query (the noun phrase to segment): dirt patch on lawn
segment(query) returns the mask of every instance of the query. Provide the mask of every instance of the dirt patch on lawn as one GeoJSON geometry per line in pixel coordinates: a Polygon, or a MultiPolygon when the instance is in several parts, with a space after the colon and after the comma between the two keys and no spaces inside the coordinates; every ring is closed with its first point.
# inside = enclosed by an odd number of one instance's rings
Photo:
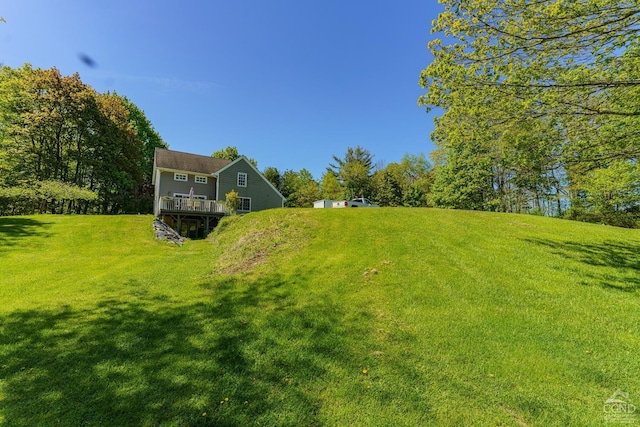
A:
{"type": "Polygon", "coordinates": [[[261,213],[225,218],[209,238],[216,246],[216,265],[213,273],[222,274],[234,274],[250,272],[258,266],[267,263],[276,253],[285,257],[295,255],[305,244],[309,238],[310,231],[313,227],[315,222],[299,211],[293,211],[287,212],[280,211],[268,214],[261,213]]]}

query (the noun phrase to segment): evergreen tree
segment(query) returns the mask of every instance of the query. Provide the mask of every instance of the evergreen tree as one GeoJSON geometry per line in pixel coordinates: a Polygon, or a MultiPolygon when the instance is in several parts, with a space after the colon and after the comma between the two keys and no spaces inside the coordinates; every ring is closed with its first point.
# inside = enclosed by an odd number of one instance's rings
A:
{"type": "Polygon", "coordinates": [[[366,197],[371,197],[372,191],[372,182],[371,182],[373,166],[372,162],[373,156],[369,151],[357,145],[356,149],[349,147],[343,159],[333,155],[334,164],[330,164],[328,170],[336,176],[343,187],[344,187],[347,198],[366,197]]]}

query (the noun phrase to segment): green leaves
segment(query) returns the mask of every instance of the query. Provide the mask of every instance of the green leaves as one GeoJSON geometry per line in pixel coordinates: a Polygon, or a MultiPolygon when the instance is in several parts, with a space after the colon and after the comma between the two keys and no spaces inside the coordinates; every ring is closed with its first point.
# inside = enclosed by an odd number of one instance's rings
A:
{"type": "Polygon", "coordinates": [[[231,190],[230,192],[225,194],[225,207],[230,214],[235,215],[237,211],[240,206],[241,201],[239,195],[235,190],[231,190]]]}
{"type": "Polygon", "coordinates": [[[317,200],[321,197],[320,185],[315,181],[310,171],[304,168],[298,172],[291,170],[287,170],[282,174],[281,183],[281,192],[286,199],[285,206],[290,207],[309,207],[313,206],[313,202],[317,200]]]}
{"type": "Polygon", "coordinates": [[[34,185],[28,186],[0,187],[0,215],[7,214],[16,214],[31,213],[37,209],[42,213],[47,211],[47,206],[54,213],[65,213],[65,206],[82,202],[92,202],[97,200],[98,196],[94,191],[58,181],[47,180],[38,182],[34,185]]]}
{"type": "MultiPolygon", "coordinates": [[[[79,75],[64,76],[56,69],[40,70],[26,64],[19,70],[4,66],[0,72],[0,187],[16,187],[53,182],[72,188],[87,188],[99,198],[69,196],[71,200],[82,200],[87,203],[70,208],[61,205],[53,208],[60,211],[71,210],[89,212],[117,213],[123,211],[134,212],[149,211],[152,202],[150,188],[153,151],[156,146],[166,146],[144,115],[135,105],[125,98],[112,93],[100,94],[82,82],[79,75]]],[[[66,197],[55,196],[46,200],[70,200],[66,197]]]]}
{"type": "MultiPolygon", "coordinates": [[[[490,191],[482,193],[497,195],[500,200],[498,209],[515,209],[510,201],[515,193],[524,197],[518,204],[521,208],[540,202],[540,193],[544,190],[550,198],[558,198],[566,190],[558,186],[562,179],[576,179],[580,173],[598,168],[606,168],[614,161],[636,161],[640,152],[640,60],[639,50],[640,8],[635,0],[602,0],[531,2],[527,0],[442,0],[445,9],[433,26],[433,31],[445,37],[431,42],[428,46],[435,60],[421,72],[420,83],[427,91],[417,102],[428,110],[441,107],[443,114],[437,120],[433,138],[445,160],[438,168],[448,176],[436,180],[436,193],[442,191],[444,182],[457,183],[446,201],[467,187],[474,174],[446,163],[454,159],[462,160],[463,146],[484,147],[473,155],[487,160],[485,167],[490,176],[490,191]]],[[[476,160],[468,165],[474,170],[484,163],[476,160]]],[[[488,198],[481,206],[494,206],[488,198]]]]}
{"type": "MultiPolygon", "coordinates": [[[[233,161],[241,156],[236,146],[228,146],[224,149],[213,152],[211,157],[216,158],[229,160],[233,161]]],[[[257,161],[251,157],[246,159],[257,168],[257,161]]]]}
{"type": "Polygon", "coordinates": [[[373,166],[372,162],[373,156],[370,152],[362,147],[358,146],[355,148],[349,147],[343,159],[335,155],[333,157],[334,163],[329,166],[328,170],[333,173],[344,188],[347,198],[366,197],[371,197],[371,178],[373,166]]]}

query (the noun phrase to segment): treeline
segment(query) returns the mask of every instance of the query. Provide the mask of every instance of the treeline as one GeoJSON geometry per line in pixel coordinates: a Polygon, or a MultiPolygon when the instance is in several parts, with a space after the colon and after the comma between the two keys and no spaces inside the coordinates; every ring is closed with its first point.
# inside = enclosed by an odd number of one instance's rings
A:
{"type": "MultiPolygon", "coordinates": [[[[363,147],[348,148],[343,158],[333,155],[333,163],[329,164],[321,178],[317,181],[306,168],[299,171],[287,170],[283,172],[274,167],[268,167],[263,170],[263,174],[286,198],[285,207],[312,207],[314,201],[322,199],[338,200],[365,197],[382,206],[406,206],[413,207],[428,206],[430,189],[433,181],[432,166],[423,154],[405,154],[400,162],[395,162],[385,165],[373,163],[373,154],[363,147]]],[[[233,151],[236,147],[229,147],[227,151],[233,151]]]]}
{"type": "Polygon", "coordinates": [[[100,213],[105,214],[151,212],[153,202],[151,178],[154,147],[168,148],[142,111],[128,99],[115,93],[99,93],[82,82],[79,75],[64,76],[56,69],[34,69],[26,63],[22,68],[3,67],[0,71],[0,215],[40,212],[63,213],[100,213]]]}
{"type": "Polygon", "coordinates": [[[640,8],[636,0],[600,0],[533,2],[526,0],[496,0],[488,8],[485,0],[442,0],[444,8],[432,30],[442,36],[428,44],[434,60],[421,74],[421,84],[426,90],[418,104],[441,111],[432,138],[439,149],[434,153],[435,171],[432,199],[434,205],[453,208],[535,213],[630,227],[636,227],[640,218],[640,168],[637,161],[640,150],[640,8]]]}

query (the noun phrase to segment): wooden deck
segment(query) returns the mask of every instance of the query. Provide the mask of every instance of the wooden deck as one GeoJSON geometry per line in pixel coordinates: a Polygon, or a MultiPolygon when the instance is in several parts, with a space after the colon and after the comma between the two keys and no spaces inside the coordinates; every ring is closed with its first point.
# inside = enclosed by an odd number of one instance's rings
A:
{"type": "Polygon", "coordinates": [[[229,213],[225,207],[224,202],[213,200],[202,200],[182,198],[160,197],[159,214],[199,214],[219,216],[223,216],[229,213]]]}
{"type": "Polygon", "coordinates": [[[183,237],[196,238],[202,238],[207,236],[217,224],[220,218],[229,214],[223,202],[214,200],[204,200],[183,198],[161,197],[159,201],[158,217],[166,224],[175,230],[183,237]]]}

